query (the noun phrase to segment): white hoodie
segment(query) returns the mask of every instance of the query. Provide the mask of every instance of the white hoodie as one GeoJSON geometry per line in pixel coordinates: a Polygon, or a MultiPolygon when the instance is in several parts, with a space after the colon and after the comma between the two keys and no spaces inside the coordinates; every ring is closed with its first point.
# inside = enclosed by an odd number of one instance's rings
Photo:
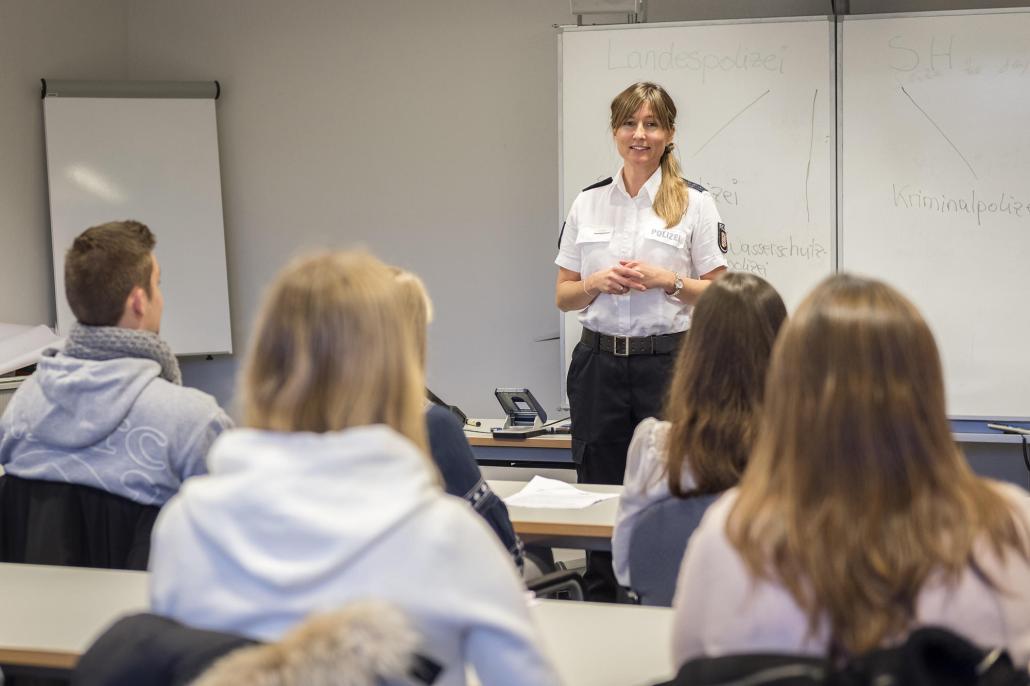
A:
{"type": "Polygon", "coordinates": [[[210,475],[191,479],[165,507],[154,528],[150,564],[152,610],[197,627],[238,633],[264,640],[276,640],[311,612],[329,612],[357,599],[384,599],[405,611],[424,639],[420,652],[445,667],[437,683],[446,686],[465,684],[465,661],[472,663],[484,685],[558,684],[556,674],[540,649],[516,569],[491,530],[463,501],[445,495],[434,481],[428,459],[403,436],[382,425],[321,434],[236,430],[222,434],[208,457],[210,475]]]}

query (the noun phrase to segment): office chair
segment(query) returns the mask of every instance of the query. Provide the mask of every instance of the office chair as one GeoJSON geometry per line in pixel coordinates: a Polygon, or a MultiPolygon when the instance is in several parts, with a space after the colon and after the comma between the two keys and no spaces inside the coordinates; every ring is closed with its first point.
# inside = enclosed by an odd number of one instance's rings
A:
{"type": "Polygon", "coordinates": [[[145,570],[148,563],[151,531],[161,508],[136,503],[130,500],[98,489],[70,483],[24,479],[3,474],[0,478],[0,561],[7,562],[136,570],[145,570]]]}
{"type": "Polygon", "coordinates": [[[640,604],[656,606],[671,606],[680,565],[690,537],[699,524],[706,510],[721,494],[710,494],[689,497],[685,499],[670,498],[651,505],[640,514],[632,532],[629,553],[629,569],[631,589],[640,604]]]}
{"type": "Polygon", "coordinates": [[[235,634],[193,628],[161,616],[145,613],[122,618],[105,631],[80,659],[70,681],[73,686],[184,686],[191,684],[207,686],[226,686],[239,683],[260,683],[269,686],[326,682],[327,675],[335,674],[356,686],[411,686],[432,684],[443,669],[430,659],[413,652],[418,635],[411,631],[403,614],[383,602],[356,602],[336,612],[311,616],[277,642],[266,644],[235,634]]]}
{"type": "Polygon", "coordinates": [[[585,589],[582,577],[579,573],[571,570],[559,569],[539,576],[526,582],[527,589],[533,592],[539,598],[581,601],[585,600],[585,589]]]}

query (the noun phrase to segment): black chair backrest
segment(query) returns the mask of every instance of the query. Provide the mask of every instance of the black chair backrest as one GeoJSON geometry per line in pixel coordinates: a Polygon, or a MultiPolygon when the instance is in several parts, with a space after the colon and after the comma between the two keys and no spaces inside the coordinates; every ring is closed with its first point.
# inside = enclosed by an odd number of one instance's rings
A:
{"type": "MultiPolygon", "coordinates": [[[[192,683],[222,658],[241,648],[258,645],[256,641],[240,635],[194,628],[155,614],[143,613],[122,618],[109,627],[80,658],[71,677],[71,686],[185,686],[192,683]]],[[[291,684],[296,679],[326,674],[326,662],[343,656],[325,655],[332,642],[322,638],[299,643],[295,641],[286,654],[247,656],[247,667],[235,663],[229,672],[241,668],[252,677],[260,676],[253,671],[264,672],[261,683],[282,683],[283,675],[274,671],[288,663],[293,671],[304,662],[310,666],[311,674],[295,673],[287,679],[291,684]]],[[[338,662],[339,683],[362,683],[375,678],[375,649],[353,651],[354,664],[338,662]],[[347,670],[360,662],[364,662],[352,675],[347,670]]],[[[402,680],[404,685],[431,686],[443,671],[440,664],[420,654],[413,654],[407,677],[402,680]]],[[[360,623],[354,627],[361,642],[378,640],[375,631],[362,632],[360,623]]],[[[222,684],[227,674],[221,674],[215,681],[222,684]]],[[[386,686],[399,683],[391,680],[380,684],[386,686]]],[[[242,679],[241,683],[253,683],[248,679],[242,679]]]]}
{"type": "Polygon", "coordinates": [[[689,538],[700,522],[706,510],[721,494],[710,494],[683,499],[670,498],[651,505],[640,514],[632,532],[629,553],[629,568],[631,588],[643,605],[662,606],[671,606],[679,569],[689,538]]]}
{"type": "Polygon", "coordinates": [[[765,653],[737,654],[694,658],[683,665],[674,679],[657,686],[981,686],[1028,686],[1030,677],[1024,666],[1015,666],[1005,650],[985,650],[947,628],[929,626],[914,630],[901,645],[878,649],[840,664],[815,656],[765,653]]]}
{"type": "Polygon", "coordinates": [[[151,532],[160,508],[139,504],[111,493],[85,486],[67,483],[24,479],[4,474],[0,479],[0,561],[9,562],[118,569],[145,570],[148,562],[151,532]]]}
{"type": "Polygon", "coordinates": [[[674,679],[655,686],[829,686],[828,680],[831,676],[830,666],[825,659],[803,655],[753,653],[724,655],[717,657],[701,657],[690,660],[681,667],[674,679]]]}
{"type": "Polygon", "coordinates": [[[134,686],[140,684],[149,684],[153,686],[183,686],[193,681],[219,658],[241,647],[253,645],[254,641],[237,635],[191,628],[167,618],[145,613],[123,618],[107,629],[78,661],[71,682],[77,686],[134,686]]]}

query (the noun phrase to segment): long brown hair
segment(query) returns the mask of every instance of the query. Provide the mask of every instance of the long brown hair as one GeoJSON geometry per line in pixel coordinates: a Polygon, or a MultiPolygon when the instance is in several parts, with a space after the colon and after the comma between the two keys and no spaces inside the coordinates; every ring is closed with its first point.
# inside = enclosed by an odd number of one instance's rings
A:
{"type": "Polygon", "coordinates": [[[981,570],[974,557],[974,541],[1001,558],[1007,551],[1030,557],[1026,527],[999,493],[972,472],[953,440],[946,416],[944,385],[938,352],[931,331],[915,307],[897,291],[878,281],[841,274],[826,280],[810,294],[780,334],[770,365],[759,435],[726,530],[753,575],[781,582],[806,614],[811,634],[828,627],[832,652],[860,654],[904,633],[914,616],[918,595],[932,573],[942,573],[946,583],[954,583],[966,569],[981,570]]]}
{"type": "MultiPolygon", "coordinates": [[[[648,104],[658,124],[669,132],[674,132],[677,109],[671,97],[661,86],[650,82],[640,82],[630,86],[616,96],[611,103],[610,109],[611,113],[610,123],[613,133],[644,104],[648,104]]],[[[682,178],[679,164],[672,152],[674,147],[671,143],[666,148],[661,158],[662,182],[654,200],[653,207],[656,214],[666,221],[666,227],[672,227],[681,221],[688,207],[688,189],[682,178]]]]}
{"type": "Polygon", "coordinates": [[[681,498],[700,493],[717,493],[737,484],[745,468],[756,430],[758,408],[762,401],[765,376],[774,340],[786,316],[784,303],[774,288],[764,279],[749,273],[730,273],[712,283],[700,297],[693,311],[691,328],[678,356],[665,407],[665,418],[672,423],[666,446],[669,491],[681,498]],[[682,464],[686,459],[697,484],[693,490],[685,491],[681,482],[682,464]]]}
{"type": "Polygon", "coordinates": [[[246,425],[272,431],[325,432],[373,424],[385,424],[407,437],[425,452],[426,442],[423,408],[423,372],[409,315],[403,308],[394,273],[376,258],[360,252],[327,252],[295,260],[279,274],[267,293],[247,357],[241,390],[246,425]]]}

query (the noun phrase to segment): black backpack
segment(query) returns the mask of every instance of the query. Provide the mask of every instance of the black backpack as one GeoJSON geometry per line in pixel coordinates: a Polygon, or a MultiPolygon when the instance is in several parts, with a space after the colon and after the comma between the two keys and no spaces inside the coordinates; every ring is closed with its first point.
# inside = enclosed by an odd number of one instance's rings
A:
{"type": "Polygon", "coordinates": [[[696,658],[684,664],[674,679],[659,686],[1030,686],[1030,676],[1024,667],[1015,667],[1007,653],[1000,649],[986,651],[948,629],[928,627],[913,631],[904,643],[896,647],[876,650],[838,666],[823,658],[776,654],[747,654],[696,658]]]}

